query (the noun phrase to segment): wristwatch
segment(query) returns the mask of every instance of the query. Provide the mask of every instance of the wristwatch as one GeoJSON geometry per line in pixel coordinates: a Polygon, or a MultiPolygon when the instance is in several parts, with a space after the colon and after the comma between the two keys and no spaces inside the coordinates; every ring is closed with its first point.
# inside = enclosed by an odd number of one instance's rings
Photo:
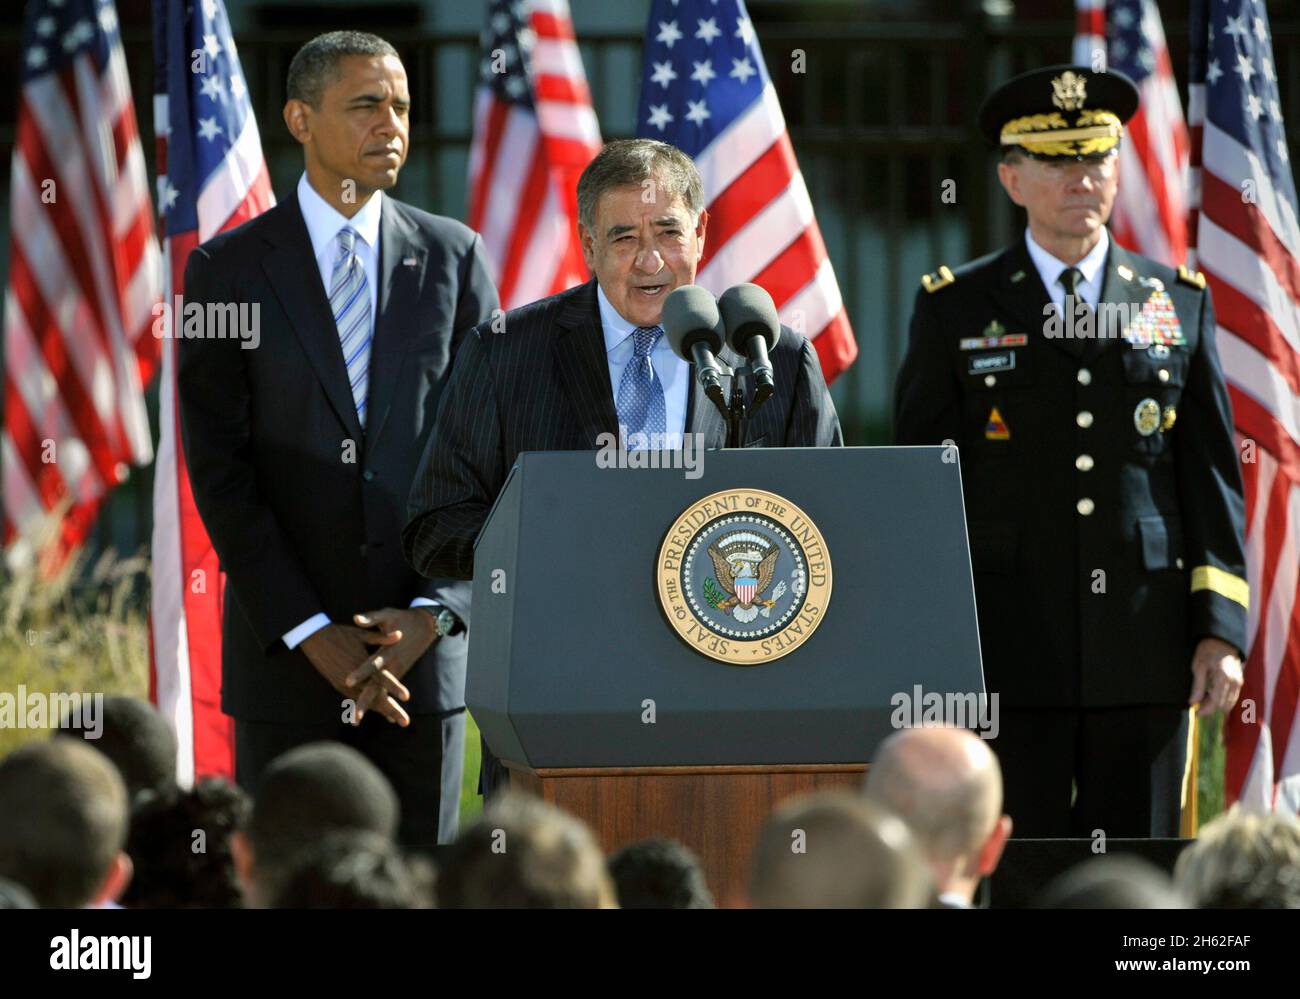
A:
{"type": "Polygon", "coordinates": [[[445,637],[456,634],[465,629],[462,621],[448,608],[439,604],[425,604],[421,606],[433,616],[438,637],[445,637]]]}

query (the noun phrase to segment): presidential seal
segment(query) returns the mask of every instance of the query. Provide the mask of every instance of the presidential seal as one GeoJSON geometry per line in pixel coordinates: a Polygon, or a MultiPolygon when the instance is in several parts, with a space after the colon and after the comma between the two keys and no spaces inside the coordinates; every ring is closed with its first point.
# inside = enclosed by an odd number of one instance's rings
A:
{"type": "Polygon", "coordinates": [[[656,571],[659,601],[667,619],[682,640],[705,656],[734,665],[755,665],[779,659],[807,641],[824,617],[832,585],[831,565],[822,535],[804,512],[784,498],[763,490],[739,489],[717,492],[696,502],[678,517],[661,544],[656,571]]]}

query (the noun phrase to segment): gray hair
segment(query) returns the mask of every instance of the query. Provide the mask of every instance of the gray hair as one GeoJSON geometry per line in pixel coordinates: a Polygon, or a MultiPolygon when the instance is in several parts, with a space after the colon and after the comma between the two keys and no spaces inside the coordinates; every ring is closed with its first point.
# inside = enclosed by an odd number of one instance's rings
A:
{"type": "Polygon", "coordinates": [[[384,39],[369,33],[349,30],[331,32],[317,36],[303,45],[292,58],[287,77],[287,99],[303,101],[313,108],[318,108],[324,90],[339,78],[338,63],[342,58],[355,55],[374,56],[399,56],[394,47],[384,39]]]}
{"type": "Polygon", "coordinates": [[[677,195],[683,198],[694,223],[705,209],[702,180],[691,158],[674,146],[657,140],[639,138],[613,141],[607,144],[588,165],[580,176],[577,187],[579,222],[589,230],[594,227],[597,202],[605,192],[616,188],[642,185],[646,180],[653,180],[657,186],[656,197],[660,191],[669,199],[677,195]]]}
{"type": "Polygon", "coordinates": [[[1300,908],[1300,822],[1286,814],[1250,814],[1235,807],[1202,827],[1195,842],[1185,849],[1176,862],[1174,881],[1194,905],[1201,908],[1252,909],[1271,908],[1300,908]]]}

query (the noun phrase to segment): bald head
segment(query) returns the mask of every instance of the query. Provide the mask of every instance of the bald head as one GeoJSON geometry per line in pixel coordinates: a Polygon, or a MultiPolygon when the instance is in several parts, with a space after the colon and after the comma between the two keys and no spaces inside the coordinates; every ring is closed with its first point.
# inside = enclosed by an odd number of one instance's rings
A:
{"type": "Polygon", "coordinates": [[[870,768],[866,784],[866,797],[887,807],[905,820],[922,850],[934,861],[949,862],[978,851],[996,827],[1002,809],[1002,781],[999,763],[984,741],[965,729],[930,727],[900,730],[883,742],[870,768]]]}

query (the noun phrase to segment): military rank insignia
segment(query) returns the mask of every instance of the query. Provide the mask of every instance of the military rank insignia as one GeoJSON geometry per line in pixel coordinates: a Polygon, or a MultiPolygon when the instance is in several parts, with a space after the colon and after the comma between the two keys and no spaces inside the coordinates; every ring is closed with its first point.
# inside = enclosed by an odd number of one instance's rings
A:
{"type": "Polygon", "coordinates": [[[1165,433],[1172,429],[1176,421],[1177,415],[1175,406],[1167,406],[1164,410],[1160,428],[1160,432],[1165,433]]]}
{"type": "Polygon", "coordinates": [[[1027,335],[1006,333],[1004,328],[995,321],[984,331],[984,335],[979,337],[963,338],[959,340],[959,350],[963,351],[980,350],[1001,347],[1019,347],[1024,346],[1028,343],[1027,335]]]}
{"type": "Polygon", "coordinates": [[[997,407],[993,406],[985,426],[985,439],[990,440],[1009,440],[1010,432],[997,407]]]}
{"type": "Polygon", "coordinates": [[[1161,408],[1154,398],[1146,398],[1139,403],[1134,412],[1134,424],[1139,434],[1145,437],[1149,437],[1159,429],[1161,424],[1161,408]]]}
{"type": "Polygon", "coordinates": [[[1138,314],[1123,331],[1123,339],[1135,348],[1146,348],[1155,345],[1180,346],[1186,343],[1176,311],[1167,293],[1161,288],[1154,289],[1138,314]]]}

